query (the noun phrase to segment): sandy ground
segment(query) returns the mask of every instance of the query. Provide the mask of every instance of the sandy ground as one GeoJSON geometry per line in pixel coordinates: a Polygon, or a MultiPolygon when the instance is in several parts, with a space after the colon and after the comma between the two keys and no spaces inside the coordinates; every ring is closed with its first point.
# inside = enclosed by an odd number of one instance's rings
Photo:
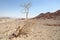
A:
{"type": "Polygon", "coordinates": [[[60,20],[46,19],[42,19],[38,20],[29,20],[29,21],[25,27],[24,25],[25,23],[25,21],[21,20],[16,20],[6,21],[8,22],[4,21],[5,22],[0,21],[0,40],[60,40],[60,20]],[[15,32],[19,25],[20,27],[21,25],[21,28],[24,26],[24,28],[22,34],[21,33],[18,37],[15,37],[11,39],[7,39],[10,37],[8,36],[15,32]],[[23,34],[25,32],[26,33],[27,31],[27,34],[23,34]]]}

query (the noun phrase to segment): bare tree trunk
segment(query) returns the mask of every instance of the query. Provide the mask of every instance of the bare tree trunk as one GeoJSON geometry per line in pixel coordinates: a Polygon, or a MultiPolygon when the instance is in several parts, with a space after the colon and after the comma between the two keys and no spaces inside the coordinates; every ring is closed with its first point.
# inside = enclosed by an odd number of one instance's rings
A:
{"type": "Polygon", "coordinates": [[[26,20],[28,20],[28,11],[26,14],[26,20]]]}

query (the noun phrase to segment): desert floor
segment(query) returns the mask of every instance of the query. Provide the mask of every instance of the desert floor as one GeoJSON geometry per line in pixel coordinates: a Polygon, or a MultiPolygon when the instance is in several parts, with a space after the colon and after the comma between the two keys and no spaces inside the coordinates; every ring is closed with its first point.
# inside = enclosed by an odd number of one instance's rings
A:
{"type": "Polygon", "coordinates": [[[2,19],[0,20],[0,40],[60,40],[60,20],[53,20],[53,19],[40,19],[39,20],[38,19],[36,20],[37,19],[29,20],[28,22],[24,21],[24,20],[16,20],[16,19],[2,19]],[[9,39],[9,37],[12,33],[16,33],[16,30],[18,28],[18,26],[20,26],[20,30],[24,26],[23,30],[22,30],[22,33],[18,37],[14,37],[15,38],[9,39]],[[27,33],[27,34],[24,34],[24,33],[27,33]],[[26,26],[24,26],[26,24],[26,26]],[[26,23],[27,23],[27,24],[26,23]]]}

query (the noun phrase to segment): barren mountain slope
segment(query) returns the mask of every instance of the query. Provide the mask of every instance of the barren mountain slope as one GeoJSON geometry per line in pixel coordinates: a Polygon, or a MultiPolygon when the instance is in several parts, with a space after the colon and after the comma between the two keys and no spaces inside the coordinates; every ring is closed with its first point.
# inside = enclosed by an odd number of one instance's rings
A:
{"type": "Polygon", "coordinates": [[[37,19],[42,19],[40,18],[47,19],[60,19],[60,10],[55,11],[57,12],[51,12],[53,13],[50,12],[42,13],[35,17],[37,19]]]}

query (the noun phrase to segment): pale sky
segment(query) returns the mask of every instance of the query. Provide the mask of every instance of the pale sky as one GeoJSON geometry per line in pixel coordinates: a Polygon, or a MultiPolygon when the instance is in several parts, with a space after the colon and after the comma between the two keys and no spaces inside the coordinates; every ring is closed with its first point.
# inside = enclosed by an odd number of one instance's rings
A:
{"type": "Polygon", "coordinates": [[[60,9],[60,0],[0,0],[0,17],[10,17],[21,18],[25,17],[25,13],[24,15],[22,7],[19,6],[23,3],[25,3],[31,1],[32,5],[29,12],[29,17],[34,17],[40,14],[41,13],[49,12],[53,12],[60,9]]]}

